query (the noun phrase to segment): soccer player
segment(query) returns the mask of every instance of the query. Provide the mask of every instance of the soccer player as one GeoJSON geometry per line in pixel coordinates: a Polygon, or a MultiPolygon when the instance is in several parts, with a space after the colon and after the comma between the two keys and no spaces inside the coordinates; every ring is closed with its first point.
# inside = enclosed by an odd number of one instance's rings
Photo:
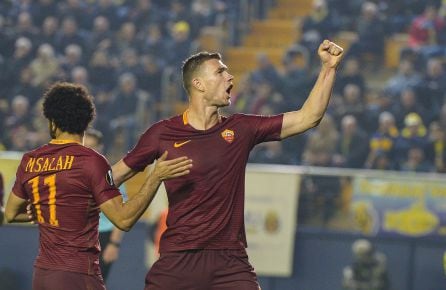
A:
{"type": "MultiPolygon", "coordinates": [[[[119,255],[120,246],[123,235],[124,232],[114,226],[108,218],[107,218],[102,211],[99,216],[99,238],[101,249],[101,253],[99,257],[99,264],[104,282],[106,282],[112,265],[117,259],[119,255]]],[[[85,132],[84,139],[84,146],[91,148],[102,154],[103,152],[103,134],[99,131],[89,127],[85,132]]],[[[128,200],[124,186],[120,186],[119,190],[123,196],[123,200],[128,200]]]]}
{"type": "Polygon", "coordinates": [[[83,146],[82,141],[85,130],[94,117],[95,109],[92,98],[83,86],[67,83],[56,83],[44,94],[43,112],[49,123],[49,129],[52,140],[46,145],[24,154],[16,174],[16,180],[7,202],[4,216],[8,222],[28,222],[30,218],[26,211],[27,199],[32,202],[39,227],[40,237],[39,251],[34,267],[33,290],[104,290],[105,288],[100,272],[98,259],[99,251],[98,232],[99,210],[103,211],[108,218],[119,228],[126,231],[130,229],[147,208],[162,180],[188,174],[192,161],[184,157],[166,161],[167,153],[163,153],[138,193],[124,204],[121,194],[114,184],[110,166],[104,157],[93,150],[83,146]]]}
{"type": "Polygon", "coordinates": [[[160,257],[150,270],[146,277],[146,290],[209,289],[258,290],[259,286],[253,267],[249,263],[245,249],[247,245],[244,226],[244,190],[245,168],[250,150],[258,143],[283,139],[305,131],[317,125],[325,113],[335,80],[336,69],[343,56],[343,49],[331,41],[324,40],[317,49],[321,62],[321,70],[314,86],[307,100],[300,110],[273,116],[264,116],[237,114],[227,117],[219,114],[219,108],[229,105],[233,78],[218,53],[201,52],[188,58],[183,65],[182,71],[184,87],[189,97],[189,107],[183,114],[157,123],[149,128],[140,138],[135,147],[122,159],[113,166],[113,175],[118,185],[143,169],[166,150],[174,157],[186,155],[195,161],[189,175],[165,182],[169,203],[169,210],[167,220],[167,229],[162,236],[160,244],[160,257]]]}

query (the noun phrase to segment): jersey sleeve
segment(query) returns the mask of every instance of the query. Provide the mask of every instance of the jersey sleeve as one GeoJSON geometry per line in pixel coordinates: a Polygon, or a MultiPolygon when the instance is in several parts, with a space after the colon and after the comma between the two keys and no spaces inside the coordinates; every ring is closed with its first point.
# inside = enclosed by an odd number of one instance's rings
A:
{"type": "Polygon", "coordinates": [[[121,195],[118,189],[115,185],[113,180],[111,167],[105,159],[104,157],[98,155],[98,156],[94,158],[94,162],[91,162],[88,173],[91,179],[91,188],[93,196],[98,206],[105,202],[117,196],[121,195]]]}
{"type": "Polygon", "coordinates": [[[24,155],[16,172],[16,178],[14,184],[12,188],[12,192],[19,197],[23,199],[29,199],[29,198],[23,183],[24,165],[27,161],[29,157],[26,155],[24,155]]]}
{"type": "Polygon", "coordinates": [[[253,134],[253,143],[256,144],[269,141],[277,141],[281,140],[280,136],[282,127],[283,118],[283,114],[275,115],[271,116],[251,115],[243,115],[242,113],[243,123],[248,125],[250,130],[253,134]]]}
{"type": "Polygon", "coordinates": [[[160,156],[158,149],[158,145],[159,135],[158,130],[159,124],[158,124],[148,129],[139,139],[137,143],[133,149],[127,153],[123,160],[126,165],[132,169],[136,171],[142,171],[158,157],[160,156]]]}

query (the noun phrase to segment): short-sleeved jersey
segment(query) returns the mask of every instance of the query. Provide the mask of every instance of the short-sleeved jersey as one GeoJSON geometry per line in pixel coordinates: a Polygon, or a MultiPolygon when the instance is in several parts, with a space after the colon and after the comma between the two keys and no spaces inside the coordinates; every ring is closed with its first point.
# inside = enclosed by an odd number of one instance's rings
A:
{"type": "Polygon", "coordinates": [[[222,117],[220,122],[208,130],[197,130],[188,124],[187,113],[180,116],[158,122],[146,131],[140,138],[137,145],[124,157],[124,161],[131,169],[141,171],[167,150],[169,159],[186,156],[193,160],[193,166],[190,173],[185,176],[165,181],[169,204],[169,211],[167,219],[167,229],[162,236],[160,243],[160,252],[178,251],[192,249],[234,249],[247,247],[244,224],[244,195],[245,169],[250,150],[260,142],[279,140],[281,130],[283,115],[271,116],[259,116],[239,114],[235,114],[228,118],[222,117]]]}
{"type": "Polygon", "coordinates": [[[119,195],[119,191],[113,183],[111,170],[110,166],[104,157],[93,150],[74,142],[55,140],[41,147],[24,155],[17,171],[15,183],[12,190],[14,194],[23,199],[30,199],[34,205],[39,227],[39,252],[34,266],[42,268],[83,273],[92,275],[100,273],[98,260],[100,249],[98,238],[99,205],[106,201],[119,195]]]}

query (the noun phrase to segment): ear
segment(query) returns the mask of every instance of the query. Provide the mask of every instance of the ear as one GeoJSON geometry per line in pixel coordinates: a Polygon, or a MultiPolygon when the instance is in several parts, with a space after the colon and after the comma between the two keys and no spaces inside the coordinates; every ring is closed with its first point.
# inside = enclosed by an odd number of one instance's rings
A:
{"type": "Polygon", "coordinates": [[[194,88],[201,92],[203,92],[205,88],[204,83],[201,78],[195,78],[192,80],[192,84],[194,88]]]}

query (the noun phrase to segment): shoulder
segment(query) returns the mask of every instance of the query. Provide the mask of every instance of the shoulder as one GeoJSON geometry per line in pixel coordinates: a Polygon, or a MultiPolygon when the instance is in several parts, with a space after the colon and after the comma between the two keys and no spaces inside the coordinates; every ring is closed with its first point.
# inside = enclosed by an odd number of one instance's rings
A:
{"type": "Polygon", "coordinates": [[[88,165],[86,169],[93,170],[100,168],[106,168],[110,167],[108,160],[103,155],[92,149],[87,147],[82,146],[85,153],[88,157],[89,162],[88,160],[89,167],[88,165]]]}

